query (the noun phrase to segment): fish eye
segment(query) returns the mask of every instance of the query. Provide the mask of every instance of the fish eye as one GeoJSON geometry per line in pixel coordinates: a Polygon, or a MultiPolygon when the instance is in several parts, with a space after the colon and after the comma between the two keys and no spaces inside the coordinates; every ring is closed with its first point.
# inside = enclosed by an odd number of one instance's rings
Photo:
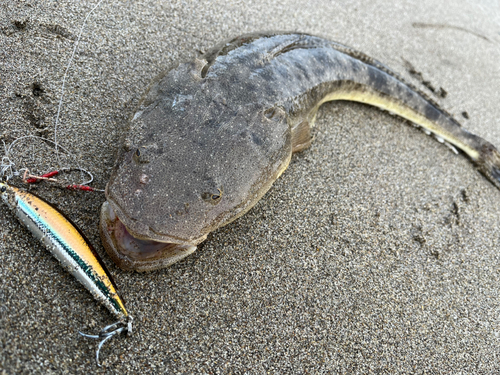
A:
{"type": "Polygon", "coordinates": [[[140,148],[137,148],[133,155],[133,157],[134,161],[140,164],[145,164],[149,163],[147,150],[142,150],[147,152],[141,152],[140,148]]]}
{"type": "Polygon", "coordinates": [[[220,200],[223,194],[223,190],[218,188],[217,189],[217,193],[205,192],[201,194],[202,199],[208,202],[208,203],[215,204],[219,203],[220,200]]]}
{"type": "Polygon", "coordinates": [[[1,186],[0,191],[1,192],[3,193],[4,192],[8,189],[7,188],[6,186],[1,186]]]}

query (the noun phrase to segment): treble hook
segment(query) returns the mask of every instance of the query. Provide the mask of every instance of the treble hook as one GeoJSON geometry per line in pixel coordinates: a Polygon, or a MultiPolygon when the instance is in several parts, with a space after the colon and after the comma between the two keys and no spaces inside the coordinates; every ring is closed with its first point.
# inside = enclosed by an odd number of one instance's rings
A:
{"type": "Polygon", "coordinates": [[[132,317],[128,315],[128,321],[126,324],[121,321],[116,322],[105,327],[101,331],[98,335],[94,335],[88,334],[78,331],[80,335],[84,337],[99,340],[99,339],[103,340],[99,343],[96,353],[96,362],[98,367],[102,367],[99,362],[99,353],[101,349],[105,342],[109,340],[116,335],[121,333],[126,332],[130,334],[132,333],[132,317]],[[118,328],[111,330],[116,327],[118,328]]]}

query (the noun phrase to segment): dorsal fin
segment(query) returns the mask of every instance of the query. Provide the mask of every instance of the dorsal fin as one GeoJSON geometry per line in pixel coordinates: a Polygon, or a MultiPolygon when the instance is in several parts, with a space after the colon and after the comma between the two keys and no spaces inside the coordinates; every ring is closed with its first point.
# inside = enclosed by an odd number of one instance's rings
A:
{"type": "Polygon", "coordinates": [[[251,43],[260,38],[269,38],[281,35],[297,35],[296,39],[275,47],[269,54],[273,58],[297,49],[305,49],[330,47],[336,50],[360,61],[366,64],[374,67],[397,79],[414,91],[420,95],[435,107],[448,116],[459,126],[462,125],[456,121],[451,114],[444,110],[435,100],[412,84],[405,80],[402,76],[395,72],[379,61],[363,53],[342,44],[308,34],[304,33],[288,32],[273,32],[269,31],[246,34],[227,40],[215,46],[200,57],[208,62],[203,68],[201,74],[203,79],[208,72],[209,68],[213,65],[217,57],[226,55],[230,52],[244,45],[251,43]]]}

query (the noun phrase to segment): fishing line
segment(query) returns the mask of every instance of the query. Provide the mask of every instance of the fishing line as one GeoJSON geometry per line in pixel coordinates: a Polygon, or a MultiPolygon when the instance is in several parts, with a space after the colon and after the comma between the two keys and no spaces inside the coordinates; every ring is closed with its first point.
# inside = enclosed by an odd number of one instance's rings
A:
{"type": "Polygon", "coordinates": [[[57,138],[57,130],[59,121],[60,113],[62,107],[64,95],[65,85],[66,80],[68,73],[73,61],[84,29],[87,21],[91,14],[99,7],[103,0],[99,0],[98,2],[90,11],[86,16],[83,22],[81,27],[71,55],[63,77],[61,91],[61,95],[56,116],[55,124],[54,129],[54,139],[55,149],[58,161],[59,161],[58,145],[57,138]]]}
{"type": "MultiPolygon", "coordinates": [[[[76,156],[58,143],[57,133],[61,111],[64,100],[66,79],[72,64],[87,21],[92,13],[99,7],[103,0],[99,0],[95,6],[87,13],[81,27],[62,80],[61,93],[54,125],[54,133],[53,140],[33,135],[22,136],[15,139],[8,145],[2,140],[4,150],[0,166],[0,177],[9,178],[22,176],[24,183],[35,183],[44,180],[58,183],[69,189],[75,189],[91,191],[104,191],[87,186],[85,186],[93,181],[92,173],[82,168],[76,156]],[[61,166],[60,149],[75,162],[78,167],[62,167],[39,176],[29,174],[29,169],[25,166],[18,169],[12,157],[13,148],[27,140],[37,140],[52,144],[56,155],[56,163],[61,166]],[[52,178],[62,172],[69,172],[77,170],[89,177],[80,184],[70,184],[52,178]]],[[[115,310],[107,306],[111,312],[120,316],[121,321],[105,327],[98,335],[90,335],[79,332],[84,337],[101,339],[96,352],[96,363],[100,368],[99,358],[100,351],[105,342],[122,332],[132,333],[132,318],[126,311],[124,306],[114,288],[114,284],[110,275],[92,249],[86,242],[84,238],[80,236],[80,240],[75,241],[78,245],[69,252],[67,247],[61,246],[59,242],[52,242],[48,249],[63,263],[69,259],[82,261],[86,266],[70,270],[100,302],[121,303],[121,309],[115,310]],[[102,291],[105,284],[110,284],[106,287],[103,299],[96,297],[96,290],[102,291]],[[99,281],[89,285],[86,281],[90,276],[99,281]],[[92,262],[99,264],[102,273],[95,273],[97,268],[92,262]],[[81,259],[88,259],[86,263],[81,259]]],[[[21,212],[32,215],[32,217],[45,219],[45,224],[51,220],[63,216],[58,211],[41,200],[43,208],[36,215],[39,206],[35,206],[35,211],[29,211],[32,207],[32,197],[26,192],[22,193],[18,190],[0,182],[0,190],[3,199],[7,201],[6,194],[15,194],[16,212],[21,212]],[[18,204],[23,199],[19,198],[26,195],[30,196],[29,203],[20,210],[18,204]]],[[[40,238],[59,239],[72,232],[79,233],[70,222],[66,225],[64,233],[58,232],[59,226],[28,225],[22,220],[32,232],[40,238]],[[40,228],[44,228],[43,232],[40,228]]],[[[35,148],[32,141],[27,163],[35,163],[35,148]]],[[[65,245],[69,246],[70,241],[66,241],[65,245]]]]}
{"type": "MultiPolygon", "coordinates": [[[[91,172],[82,168],[76,156],[66,148],[59,144],[57,136],[59,121],[64,100],[65,89],[65,85],[68,74],[73,62],[84,30],[88,20],[92,14],[101,4],[105,0],[99,0],[95,6],[87,13],[80,28],[77,39],[74,46],[62,79],[61,92],[56,115],[54,127],[54,135],[53,140],[37,136],[31,135],[23,136],[15,139],[8,147],[3,139],[4,153],[1,160],[0,169],[1,176],[9,180],[15,176],[17,177],[29,170],[25,167],[17,168],[11,153],[14,145],[23,140],[30,139],[38,139],[45,142],[49,142],[53,144],[58,164],[61,164],[59,149],[63,150],[69,157],[73,158],[77,168],[66,167],[58,168],[58,171],[65,171],[78,170],[89,176],[81,184],[71,184],[71,186],[83,186],[93,181],[93,176],[91,172]]],[[[103,191],[99,189],[92,190],[103,191]]]]}

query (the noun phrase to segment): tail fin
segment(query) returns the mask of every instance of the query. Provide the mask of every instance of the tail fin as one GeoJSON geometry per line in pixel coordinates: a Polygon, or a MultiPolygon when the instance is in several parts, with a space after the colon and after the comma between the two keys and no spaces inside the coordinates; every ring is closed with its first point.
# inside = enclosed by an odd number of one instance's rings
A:
{"type": "Polygon", "coordinates": [[[492,144],[488,142],[483,140],[483,145],[479,150],[479,154],[478,158],[474,161],[478,168],[480,172],[488,178],[496,187],[500,189],[500,152],[492,144]]]}

